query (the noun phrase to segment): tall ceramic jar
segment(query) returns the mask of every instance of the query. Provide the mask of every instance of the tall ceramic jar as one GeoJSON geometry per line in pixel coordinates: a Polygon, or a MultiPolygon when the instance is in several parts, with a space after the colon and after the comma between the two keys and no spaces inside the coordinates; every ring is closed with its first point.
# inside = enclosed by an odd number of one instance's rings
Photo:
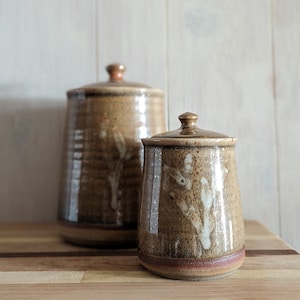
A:
{"type": "Polygon", "coordinates": [[[67,114],[64,139],[62,173],[61,173],[59,218],[61,226],[61,233],[65,240],[74,243],[85,245],[116,247],[123,247],[135,245],[137,232],[137,217],[141,187],[141,183],[143,160],[143,150],[141,139],[165,130],[165,121],[163,97],[163,92],[145,85],[123,81],[124,64],[113,64],[106,67],[110,77],[108,82],[94,84],[71,90],[67,92],[68,99],[67,114]]]}
{"type": "Polygon", "coordinates": [[[142,200],[140,209],[138,233],[138,255],[142,265],[152,272],[170,278],[178,279],[195,280],[214,278],[229,274],[238,268],[243,262],[245,253],[244,246],[244,227],[236,168],[235,155],[235,147],[236,139],[218,133],[200,129],[196,125],[197,115],[189,112],[178,116],[182,124],[180,129],[144,139],[145,159],[142,200]]]}

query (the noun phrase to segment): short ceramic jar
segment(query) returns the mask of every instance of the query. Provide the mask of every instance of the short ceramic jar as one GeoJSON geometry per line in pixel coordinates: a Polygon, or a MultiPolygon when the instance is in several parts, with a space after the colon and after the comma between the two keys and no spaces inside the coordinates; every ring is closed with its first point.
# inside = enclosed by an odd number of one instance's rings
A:
{"type": "Polygon", "coordinates": [[[108,82],[97,83],[68,91],[68,102],[64,141],[62,170],[61,174],[59,219],[61,226],[61,234],[66,241],[82,245],[113,247],[122,247],[135,246],[137,237],[137,217],[141,191],[141,184],[143,160],[143,146],[140,139],[165,130],[164,96],[162,91],[142,84],[127,82],[123,81],[124,64],[113,64],[106,67],[110,77],[108,82]]]}
{"type": "Polygon", "coordinates": [[[202,280],[221,277],[229,274],[241,266],[245,256],[244,243],[244,225],[241,206],[235,158],[235,147],[236,139],[218,133],[200,129],[196,125],[197,115],[192,113],[184,113],[178,117],[183,125],[177,130],[157,135],[142,140],[145,148],[144,174],[142,198],[139,215],[138,238],[138,256],[143,266],[152,272],[168,278],[190,280],[202,280]]]}

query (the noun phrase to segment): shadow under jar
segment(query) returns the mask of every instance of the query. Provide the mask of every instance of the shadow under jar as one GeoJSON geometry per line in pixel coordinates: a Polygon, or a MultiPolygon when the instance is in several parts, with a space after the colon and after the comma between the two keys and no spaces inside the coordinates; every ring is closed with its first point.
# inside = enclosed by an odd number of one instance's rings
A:
{"type": "Polygon", "coordinates": [[[145,85],[123,81],[124,64],[113,64],[106,67],[110,77],[108,82],[87,85],[67,92],[68,100],[63,152],[63,157],[59,198],[60,202],[59,215],[61,234],[66,241],[87,246],[128,247],[136,245],[137,233],[137,219],[138,209],[141,192],[141,179],[144,153],[141,138],[148,137],[165,129],[165,119],[163,97],[163,92],[145,85]]]}
{"type": "Polygon", "coordinates": [[[143,266],[152,272],[168,278],[191,280],[203,280],[220,277],[230,274],[242,264],[245,255],[244,242],[244,227],[236,169],[235,156],[235,147],[236,139],[215,132],[199,129],[196,125],[197,115],[192,113],[186,113],[179,116],[182,126],[177,130],[157,135],[142,140],[145,148],[145,155],[142,200],[139,213],[138,236],[138,256],[143,266]]]}

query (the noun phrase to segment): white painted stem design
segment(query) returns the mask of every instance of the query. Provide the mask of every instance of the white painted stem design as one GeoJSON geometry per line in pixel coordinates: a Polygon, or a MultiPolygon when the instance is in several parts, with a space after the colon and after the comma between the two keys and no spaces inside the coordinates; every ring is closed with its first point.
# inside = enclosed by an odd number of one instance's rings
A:
{"type": "Polygon", "coordinates": [[[122,134],[118,128],[114,126],[110,130],[109,121],[107,121],[106,126],[102,128],[100,135],[101,138],[105,138],[108,140],[103,142],[103,151],[106,161],[107,159],[108,167],[109,171],[108,180],[110,184],[111,194],[111,209],[115,211],[118,207],[117,197],[118,197],[119,182],[122,170],[124,165],[124,161],[130,159],[132,153],[127,149],[125,140],[122,134]],[[108,144],[110,139],[113,142],[118,150],[119,154],[119,159],[115,160],[112,159],[112,150],[109,146],[105,149],[107,144],[108,144]]]}
{"type": "MultiPolygon", "coordinates": [[[[183,197],[177,197],[175,192],[171,192],[170,196],[175,199],[177,205],[180,209],[182,213],[191,223],[197,234],[199,238],[199,242],[201,245],[198,249],[197,255],[200,256],[202,253],[202,249],[207,250],[211,248],[211,234],[214,228],[213,216],[210,213],[213,206],[213,194],[210,188],[208,180],[202,176],[200,183],[201,183],[201,191],[200,195],[195,195],[195,199],[200,198],[202,205],[202,211],[199,205],[199,201],[190,201],[183,197]]],[[[192,182],[191,177],[193,169],[192,160],[192,154],[187,154],[184,160],[184,167],[180,170],[166,166],[165,165],[164,169],[169,171],[170,177],[174,179],[176,183],[187,190],[191,190],[192,186],[192,182]]]]}

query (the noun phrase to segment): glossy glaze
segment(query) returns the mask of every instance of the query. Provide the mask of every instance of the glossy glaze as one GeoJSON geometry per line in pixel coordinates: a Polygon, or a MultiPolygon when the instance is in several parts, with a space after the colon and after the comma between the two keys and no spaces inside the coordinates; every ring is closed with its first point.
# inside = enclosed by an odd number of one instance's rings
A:
{"type": "Polygon", "coordinates": [[[143,160],[143,149],[140,138],[146,137],[165,129],[163,95],[161,91],[139,84],[127,84],[123,79],[124,65],[109,65],[110,82],[91,85],[68,91],[68,106],[65,133],[60,195],[60,207],[59,216],[62,226],[62,234],[66,240],[83,244],[110,245],[134,244],[136,240],[136,232],[138,208],[141,191],[141,183],[143,160]]]}
{"type": "Polygon", "coordinates": [[[241,264],[244,257],[244,230],[235,160],[235,145],[236,139],[197,129],[193,123],[194,128],[190,131],[183,122],[179,135],[172,133],[162,134],[150,139],[143,139],[145,150],[145,157],[143,190],[139,221],[139,256],[144,266],[155,272],[168,277],[194,280],[206,278],[210,276],[220,276],[234,269],[241,264]],[[207,259],[214,263],[207,273],[207,267],[201,267],[207,259]],[[166,265],[173,265],[171,273],[166,271],[166,265]],[[235,252],[234,264],[229,259],[235,252]],[[219,266],[221,256],[223,258],[222,263],[224,268],[219,266]],[[149,266],[155,257],[155,266],[149,266]],[[197,267],[190,268],[191,264],[197,267]],[[161,259],[161,267],[159,263],[161,259]]]}

